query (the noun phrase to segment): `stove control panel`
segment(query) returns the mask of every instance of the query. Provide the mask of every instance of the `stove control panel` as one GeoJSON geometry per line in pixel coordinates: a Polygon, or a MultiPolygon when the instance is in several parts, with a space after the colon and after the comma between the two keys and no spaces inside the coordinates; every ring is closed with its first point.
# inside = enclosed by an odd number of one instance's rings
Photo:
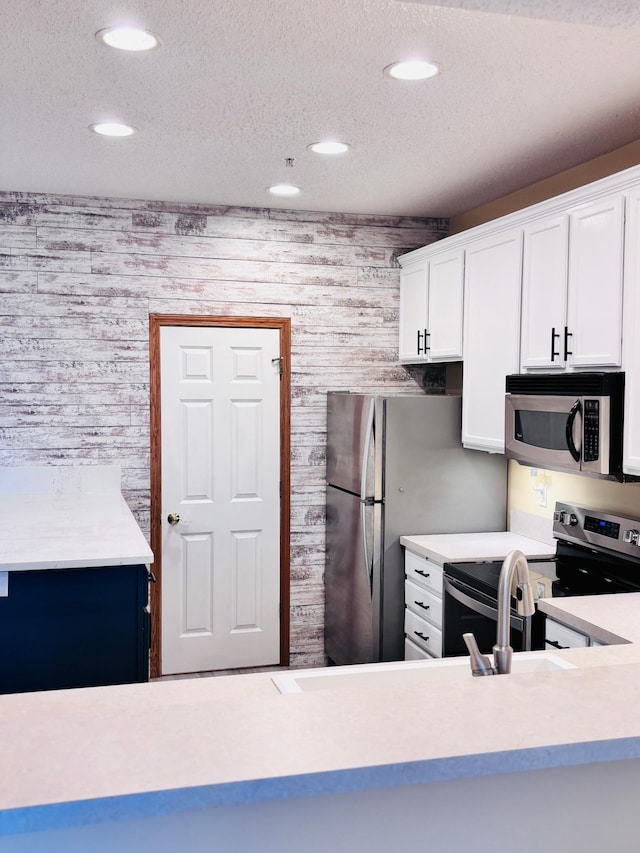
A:
{"type": "Polygon", "coordinates": [[[553,534],[556,539],[584,545],[589,545],[636,557],[640,556],[640,520],[619,515],[606,511],[557,502],[553,517],[553,534]]]}
{"type": "Polygon", "coordinates": [[[617,540],[620,533],[620,524],[616,522],[608,521],[602,518],[590,515],[585,515],[584,524],[585,531],[599,534],[617,540]]]}

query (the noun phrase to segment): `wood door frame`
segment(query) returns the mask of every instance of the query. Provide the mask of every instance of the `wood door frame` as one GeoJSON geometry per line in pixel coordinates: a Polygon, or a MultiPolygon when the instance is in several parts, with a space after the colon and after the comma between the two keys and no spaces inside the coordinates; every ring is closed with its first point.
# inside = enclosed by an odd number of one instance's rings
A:
{"type": "Polygon", "coordinates": [[[161,398],[160,341],[160,327],[167,326],[279,329],[280,335],[280,354],[282,367],[280,391],[280,469],[281,489],[280,512],[280,665],[289,666],[290,620],[290,395],[291,379],[290,363],[291,343],[291,320],[287,318],[205,316],[149,314],[150,380],[150,527],[151,549],[154,555],[153,572],[157,582],[151,584],[150,606],[151,611],[150,677],[158,677],[161,673],[162,577],[162,550],[161,427],[160,404],[161,398]]]}

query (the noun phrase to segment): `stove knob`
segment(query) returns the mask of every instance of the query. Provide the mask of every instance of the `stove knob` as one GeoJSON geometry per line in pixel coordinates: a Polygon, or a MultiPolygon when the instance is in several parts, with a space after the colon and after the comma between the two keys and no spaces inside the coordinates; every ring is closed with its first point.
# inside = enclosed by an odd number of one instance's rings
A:
{"type": "Polygon", "coordinates": [[[636,529],[624,530],[623,541],[628,544],[636,545],[640,544],[640,531],[636,529]]]}
{"type": "Polygon", "coordinates": [[[565,526],[574,526],[578,524],[578,520],[576,515],[574,513],[570,513],[566,511],[555,511],[553,516],[555,521],[565,526]]]}

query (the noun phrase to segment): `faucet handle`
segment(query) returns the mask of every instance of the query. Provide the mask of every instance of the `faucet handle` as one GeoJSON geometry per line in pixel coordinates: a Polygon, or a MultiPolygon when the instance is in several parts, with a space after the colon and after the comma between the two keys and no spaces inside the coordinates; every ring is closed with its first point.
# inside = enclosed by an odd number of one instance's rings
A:
{"type": "Polygon", "coordinates": [[[480,653],[475,637],[473,633],[464,633],[463,639],[469,651],[472,674],[475,677],[492,675],[496,674],[496,670],[492,665],[489,657],[480,653]]]}

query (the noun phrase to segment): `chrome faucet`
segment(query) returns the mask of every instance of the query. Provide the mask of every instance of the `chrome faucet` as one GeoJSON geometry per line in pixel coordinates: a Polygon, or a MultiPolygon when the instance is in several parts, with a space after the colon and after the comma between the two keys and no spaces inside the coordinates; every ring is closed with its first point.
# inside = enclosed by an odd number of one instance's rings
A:
{"type": "Polygon", "coordinates": [[[496,643],[493,647],[493,665],[488,657],[480,653],[474,635],[470,633],[464,634],[463,638],[469,651],[472,674],[478,676],[510,673],[513,650],[510,643],[511,592],[514,574],[516,575],[517,588],[520,592],[517,596],[517,609],[520,616],[531,616],[535,611],[533,592],[531,587],[527,559],[521,551],[513,550],[507,556],[503,562],[500,574],[497,607],[498,611],[496,643]]]}

